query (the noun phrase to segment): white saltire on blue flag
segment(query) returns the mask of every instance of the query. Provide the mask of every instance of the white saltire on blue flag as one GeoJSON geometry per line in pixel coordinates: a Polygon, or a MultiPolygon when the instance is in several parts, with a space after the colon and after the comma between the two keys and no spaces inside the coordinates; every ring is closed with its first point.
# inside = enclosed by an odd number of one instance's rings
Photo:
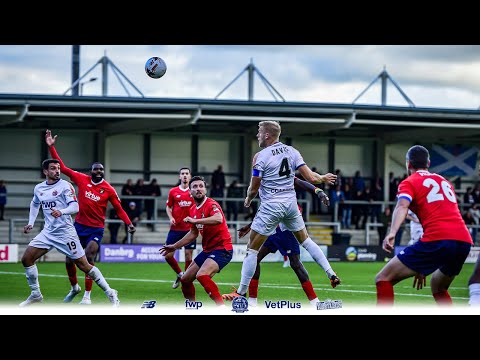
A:
{"type": "Polygon", "coordinates": [[[477,175],[476,168],[478,153],[478,148],[471,146],[470,147],[458,145],[433,145],[430,154],[431,164],[429,170],[430,172],[439,174],[445,176],[472,176],[477,175]]]}

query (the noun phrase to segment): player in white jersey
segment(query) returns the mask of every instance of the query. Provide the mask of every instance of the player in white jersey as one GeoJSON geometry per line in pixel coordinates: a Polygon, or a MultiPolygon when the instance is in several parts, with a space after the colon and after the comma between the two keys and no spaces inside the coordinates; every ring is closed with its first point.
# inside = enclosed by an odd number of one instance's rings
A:
{"type": "Polygon", "coordinates": [[[423,234],[423,228],[421,224],[419,219],[415,213],[410,210],[408,210],[406,217],[410,222],[410,240],[408,244],[408,245],[412,245],[418,241],[419,241],[423,234]]]}
{"type": "Polygon", "coordinates": [[[244,203],[244,207],[249,207],[253,199],[259,194],[261,203],[252,223],[250,237],[242,267],[240,287],[231,293],[222,295],[225,300],[232,300],[236,297],[245,295],[256,268],[259,249],[270,235],[274,233],[278,224],[283,223],[288,230],[292,231],[297,240],[309,253],[316,262],[323,268],[331,282],[332,287],[336,287],[340,281],[321,249],[308,235],[302,216],[298,208],[294,184],[295,172],[298,170],[305,180],[313,184],[324,183],[334,184],[337,176],[331,173],[321,175],[313,171],[307,166],[298,150],[279,141],[281,130],[280,123],[273,121],[261,121],[258,125],[259,129],[257,135],[259,146],[262,150],[254,155],[252,176],[244,203]]]}
{"type": "Polygon", "coordinates": [[[44,215],[45,225],[42,231],[32,239],[24,253],[21,260],[26,272],[27,282],[31,290],[31,294],[20,306],[26,306],[36,302],[42,302],[43,300],[38,279],[37,260],[54,248],[72,259],[78,268],[90,276],[105,293],[109,300],[115,306],[119,305],[117,290],[111,288],[98,268],[89,264],[73,224],[71,214],[77,213],[79,209],[74,187],[68,182],[60,178],[60,162],[55,159],[47,159],[42,162],[42,170],[47,180],[35,186],[34,193],[30,206],[29,220],[23,231],[26,235],[31,231],[41,206],[44,215]]]}

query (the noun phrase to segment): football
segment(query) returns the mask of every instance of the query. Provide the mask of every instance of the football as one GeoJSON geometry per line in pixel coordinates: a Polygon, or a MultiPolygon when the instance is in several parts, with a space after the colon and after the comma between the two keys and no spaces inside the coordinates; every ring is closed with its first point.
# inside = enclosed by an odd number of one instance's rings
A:
{"type": "Polygon", "coordinates": [[[165,62],[162,58],[158,57],[152,57],[147,60],[147,61],[145,65],[145,71],[149,77],[156,79],[160,78],[166,73],[167,67],[165,62]]]}

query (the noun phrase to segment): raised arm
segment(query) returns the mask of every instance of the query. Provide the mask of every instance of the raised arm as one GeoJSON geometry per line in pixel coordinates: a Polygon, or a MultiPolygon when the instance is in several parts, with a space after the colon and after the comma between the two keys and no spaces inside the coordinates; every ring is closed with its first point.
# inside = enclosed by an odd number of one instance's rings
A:
{"type": "Polygon", "coordinates": [[[321,183],[328,183],[326,184],[334,185],[337,178],[337,175],[330,173],[326,173],[325,175],[321,175],[317,173],[312,171],[308,166],[309,165],[304,164],[304,165],[299,167],[298,170],[305,180],[309,181],[308,182],[316,184],[321,183]]]}
{"type": "Polygon", "coordinates": [[[59,160],[60,164],[60,168],[61,172],[68,176],[70,178],[74,181],[76,181],[72,178],[74,177],[76,172],[65,165],[55,149],[54,145],[56,141],[57,135],[56,135],[52,137],[51,131],[47,128],[45,136],[45,140],[48,146],[49,146],[49,150],[52,157],[53,158],[59,160]]]}
{"type": "Polygon", "coordinates": [[[115,191],[115,194],[112,194],[109,199],[112,205],[120,219],[128,226],[128,232],[133,234],[136,230],[136,229],[132,222],[125,211],[122,207],[117,193],[115,191]]]}
{"type": "MultiPolygon", "coordinates": [[[[246,207],[250,207],[251,201],[257,196],[260,186],[261,182],[261,178],[260,177],[255,175],[256,174],[254,173],[259,171],[254,169],[252,172],[252,175],[251,180],[249,186],[247,190],[247,195],[244,201],[244,206],[246,207]]],[[[257,157],[258,157],[258,153],[256,153],[253,158],[252,163],[252,167],[255,165],[257,157]]]]}
{"type": "Polygon", "coordinates": [[[300,179],[296,177],[294,177],[294,186],[304,190],[316,195],[327,207],[330,203],[329,198],[325,192],[323,190],[308,182],[300,179]]]}

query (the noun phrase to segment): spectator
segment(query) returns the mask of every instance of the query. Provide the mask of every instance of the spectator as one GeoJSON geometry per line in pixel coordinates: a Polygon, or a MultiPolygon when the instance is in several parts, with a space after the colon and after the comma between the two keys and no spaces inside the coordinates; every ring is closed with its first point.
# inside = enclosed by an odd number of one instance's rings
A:
{"type": "Polygon", "coordinates": [[[376,200],[374,194],[371,190],[370,186],[365,186],[365,188],[361,198],[359,199],[368,202],[368,204],[363,204],[359,206],[361,206],[363,218],[362,221],[361,229],[365,229],[366,227],[366,223],[368,222],[368,218],[370,215],[370,222],[375,222],[373,218],[373,207],[376,205],[371,204],[372,202],[376,200]]]}
{"type": "Polygon", "coordinates": [[[6,188],[4,180],[0,180],[0,220],[4,220],[4,209],[7,202],[7,188],[6,188]]]}
{"type": "MultiPolygon", "coordinates": [[[[475,223],[473,224],[475,225],[479,225],[480,221],[480,211],[477,204],[476,203],[472,205],[468,211],[469,212],[470,212],[472,216],[475,223]]],[[[474,245],[476,242],[476,240],[478,229],[474,227],[469,229],[471,234],[474,245]]]]}
{"type": "Polygon", "coordinates": [[[342,220],[341,218],[342,226],[342,227],[346,229],[350,229],[351,225],[352,210],[351,206],[352,205],[348,203],[344,203],[344,201],[347,201],[352,199],[352,193],[350,184],[347,182],[345,182],[344,187],[344,200],[341,201],[342,215],[342,220]]]}
{"type": "Polygon", "coordinates": [[[225,175],[223,171],[223,167],[222,165],[218,165],[217,169],[212,173],[211,178],[211,189],[210,196],[213,198],[222,198],[224,195],[224,189],[226,184],[225,179],[225,175]]]}
{"type": "Polygon", "coordinates": [[[466,191],[463,197],[463,203],[472,205],[471,204],[475,203],[475,199],[473,195],[473,188],[471,187],[467,187],[466,191]]]}
{"type": "MultiPolygon", "coordinates": [[[[372,192],[374,201],[383,201],[384,199],[384,183],[382,178],[377,175],[374,179],[374,183],[372,188],[372,192]]],[[[372,223],[378,221],[378,218],[381,212],[381,206],[383,205],[377,204],[372,206],[371,219],[372,223]]]]}
{"type": "MultiPolygon", "coordinates": [[[[108,228],[110,232],[110,243],[112,244],[116,244],[117,242],[117,237],[119,229],[121,224],[119,223],[113,222],[109,222],[108,224],[108,228]]],[[[112,207],[109,212],[109,219],[112,220],[120,220],[119,216],[117,214],[116,210],[112,207]]]]}
{"type": "Polygon", "coordinates": [[[359,191],[363,192],[365,188],[365,181],[363,177],[361,177],[360,172],[360,170],[357,170],[355,173],[353,180],[353,186],[354,190],[358,192],[359,191]]]}
{"type": "Polygon", "coordinates": [[[335,172],[335,173],[337,176],[336,183],[334,184],[339,185],[340,185],[341,190],[343,190],[345,185],[343,179],[340,169],[336,169],[335,172]]]}
{"type": "MultiPolygon", "coordinates": [[[[140,211],[137,207],[136,202],[132,201],[130,202],[129,203],[129,207],[126,211],[127,214],[132,223],[136,228],[137,224],[137,223],[140,219],[140,215],[141,215],[140,211]]],[[[126,237],[123,239],[123,243],[126,243],[128,238],[128,228],[125,224],[126,237]]],[[[133,236],[132,234],[131,241],[132,243],[133,241],[133,236]]]]}
{"type": "MultiPolygon", "coordinates": [[[[139,178],[133,188],[133,195],[136,196],[143,196],[147,194],[146,191],[146,187],[142,178],[139,178]]],[[[136,208],[138,211],[141,215],[144,209],[143,204],[143,200],[142,198],[138,198],[133,200],[136,204],[136,208]]],[[[132,200],[129,201],[131,202],[132,200]]],[[[129,204],[130,207],[130,202],[129,204]]]]}
{"type": "Polygon", "coordinates": [[[472,232],[476,228],[472,228],[468,226],[471,225],[475,225],[475,221],[473,215],[471,214],[473,213],[468,210],[467,210],[463,212],[462,217],[465,223],[466,224],[470,234],[472,237],[472,241],[474,241],[472,232]]]}
{"type": "Polygon", "coordinates": [[[238,180],[234,180],[228,188],[227,193],[227,197],[232,198],[242,198],[242,200],[227,201],[227,221],[238,221],[238,216],[239,208],[242,202],[244,195],[243,188],[238,185],[238,180]],[[230,216],[233,215],[233,217],[230,216]]]}
{"type": "MultiPolygon", "coordinates": [[[[153,196],[157,197],[161,196],[161,189],[157,182],[157,178],[153,178],[150,183],[151,184],[146,185],[144,189],[145,191],[145,195],[153,196]]],[[[155,206],[156,199],[145,199],[145,207],[147,214],[147,218],[148,220],[152,220],[154,214],[155,206]]],[[[153,224],[147,224],[147,227],[151,228],[153,231],[154,227],[153,224]]]]}
{"type": "MultiPolygon", "coordinates": [[[[352,222],[355,226],[355,229],[360,229],[360,221],[362,216],[363,208],[366,205],[360,204],[353,204],[352,207],[352,222]]],[[[352,200],[357,201],[363,201],[363,191],[358,190],[355,190],[355,187],[352,187],[352,193],[353,195],[352,200]]]]}
{"type": "MultiPolygon", "coordinates": [[[[396,202],[396,196],[399,183],[399,179],[398,178],[394,178],[394,174],[393,172],[389,172],[389,199],[388,197],[389,202],[396,202]]],[[[394,205],[389,205],[391,211],[393,211],[393,209],[394,205]]]]}
{"type": "MultiPolygon", "coordinates": [[[[122,186],[121,193],[122,196],[129,196],[133,195],[134,186],[133,183],[132,179],[127,179],[126,183],[122,186]]],[[[127,198],[123,199],[122,197],[121,204],[123,209],[126,210],[128,209],[128,205],[131,200],[127,198]]]]}
{"type": "Polygon", "coordinates": [[[387,231],[391,224],[392,216],[391,210],[389,206],[386,206],[384,212],[381,213],[379,217],[379,222],[384,226],[376,228],[378,232],[379,238],[379,245],[381,246],[383,242],[383,239],[386,237],[387,231]]]}
{"type": "MultiPolygon", "coordinates": [[[[330,221],[335,221],[335,205],[338,204],[338,215],[343,216],[343,206],[342,203],[344,202],[345,198],[344,192],[341,190],[341,186],[338,184],[336,184],[334,189],[330,192],[330,206],[332,210],[332,220],[330,221]]],[[[342,223],[343,221],[343,217],[342,217],[342,223]]]]}
{"type": "Polygon", "coordinates": [[[474,202],[476,203],[480,203],[480,184],[478,183],[477,183],[474,188],[473,192],[474,202]]]}

